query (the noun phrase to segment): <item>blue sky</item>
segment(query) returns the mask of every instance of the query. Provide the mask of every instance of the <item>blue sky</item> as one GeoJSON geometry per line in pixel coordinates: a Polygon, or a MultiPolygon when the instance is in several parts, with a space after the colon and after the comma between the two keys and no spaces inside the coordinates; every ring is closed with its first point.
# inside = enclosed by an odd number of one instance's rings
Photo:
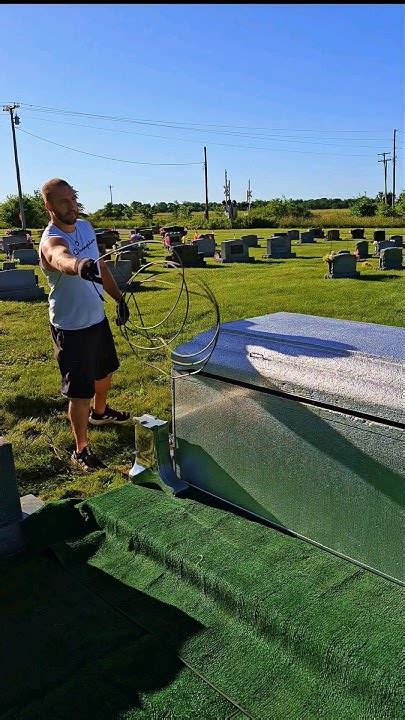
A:
{"type": "MultiPolygon", "coordinates": [[[[254,198],[293,197],[353,197],[365,191],[374,196],[383,186],[383,167],[376,153],[392,151],[393,128],[403,131],[403,15],[402,5],[189,4],[113,5],[0,5],[1,46],[0,51],[1,104],[20,102],[17,136],[23,192],[31,193],[54,175],[65,178],[76,187],[87,211],[93,211],[110,200],[110,183],[114,202],[140,202],[204,200],[203,146],[207,145],[209,200],[222,201],[225,168],[229,175],[232,199],[244,200],[249,178],[254,198]],[[45,140],[96,155],[132,162],[118,162],[68,150],[45,140]],[[103,115],[109,118],[93,118],[88,115],[103,115]]],[[[0,126],[0,200],[17,192],[9,114],[2,111],[0,126]]],[[[403,132],[398,133],[397,191],[403,190],[403,132]]],[[[392,163],[388,163],[389,190],[391,186],[392,163]]]]}

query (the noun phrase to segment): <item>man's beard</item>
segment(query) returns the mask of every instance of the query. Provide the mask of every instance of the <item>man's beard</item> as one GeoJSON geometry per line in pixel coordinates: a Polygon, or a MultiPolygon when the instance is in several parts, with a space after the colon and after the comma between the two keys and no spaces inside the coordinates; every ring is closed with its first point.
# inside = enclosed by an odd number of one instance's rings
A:
{"type": "Polygon", "coordinates": [[[53,210],[53,213],[56,218],[62,223],[67,225],[71,225],[75,224],[76,221],[78,216],[78,213],[74,213],[74,217],[72,220],[73,211],[72,213],[68,213],[62,214],[55,210],[53,210]]]}

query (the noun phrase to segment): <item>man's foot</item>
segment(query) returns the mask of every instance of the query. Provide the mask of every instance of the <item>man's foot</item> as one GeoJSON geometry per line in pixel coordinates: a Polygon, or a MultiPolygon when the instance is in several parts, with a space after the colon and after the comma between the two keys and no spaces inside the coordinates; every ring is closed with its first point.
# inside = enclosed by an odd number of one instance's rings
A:
{"type": "Polygon", "coordinates": [[[71,462],[75,465],[79,467],[85,472],[89,472],[95,470],[106,468],[106,465],[98,458],[93,453],[87,445],[84,449],[79,452],[76,450],[74,450],[71,456],[71,462]]]}
{"type": "Polygon", "coordinates": [[[122,412],[112,409],[107,405],[103,414],[97,414],[92,407],[89,418],[89,423],[93,425],[116,424],[124,424],[131,420],[130,413],[126,412],[122,412]]]}

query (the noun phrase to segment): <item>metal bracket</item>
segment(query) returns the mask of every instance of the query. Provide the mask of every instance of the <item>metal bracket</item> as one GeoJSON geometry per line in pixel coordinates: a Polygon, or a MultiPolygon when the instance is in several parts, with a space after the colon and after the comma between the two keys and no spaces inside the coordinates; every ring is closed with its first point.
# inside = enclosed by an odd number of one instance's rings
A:
{"type": "Polygon", "coordinates": [[[170,455],[169,440],[168,422],[147,414],[134,418],[144,428],[152,432],[154,439],[154,448],[157,464],[159,476],[166,486],[170,488],[174,495],[178,495],[188,490],[188,485],[179,479],[173,468],[173,463],[170,455]]]}

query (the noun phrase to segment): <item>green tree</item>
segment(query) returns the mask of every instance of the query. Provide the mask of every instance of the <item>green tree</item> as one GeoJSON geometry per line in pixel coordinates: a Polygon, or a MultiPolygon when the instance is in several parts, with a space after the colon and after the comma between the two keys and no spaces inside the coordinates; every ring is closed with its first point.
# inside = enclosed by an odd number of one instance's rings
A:
{"type": "Polygon", "coordinates": [[[152,223],[153,221],[154,212],[152,206],[148,203],[142,205],[141,212],[142,221],[147,225],[152,223]]]}
{"type": "MultiPolygon", "coordinates": [[[[26,223],[27,228],[40,228],[46,226],[49,220],[49,216],[44,206],[44,202],[40,193],[37,189],[33,195],[23,194],[23,201],[26,223]]],[[[0,219],[10,227],[21,227],[19,199],[18,195],[7,196],[5,201],[0,204],[0,219]]]]}
{"type": "Polygon", "coordinates": [[[365,194],[352,201],[350,208],[352,214],[356,216],[360,216],[369,217],[375,216],[377,209],[377,202],[372,198],[368,198],[365,194]]]}

